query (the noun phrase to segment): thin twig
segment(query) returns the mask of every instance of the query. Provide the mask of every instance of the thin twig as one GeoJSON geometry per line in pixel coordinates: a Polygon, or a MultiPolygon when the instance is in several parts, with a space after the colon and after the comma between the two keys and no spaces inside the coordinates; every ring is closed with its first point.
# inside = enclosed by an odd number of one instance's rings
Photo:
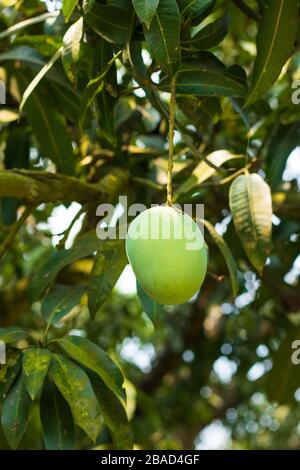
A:
{"type": "Polygon", "coordinates": [[[241,12],[242,12],[247,16],[252,19],[258,22],[261,20],[260,15],[258,14],[253,10],[242,0],[232,0],[233,2],[241,12]]]}
{"type": "Polygon", "coordinates": [[[0,260],[6,252],[12,243],[15,237],[28,217],[34,211],[35,207],[31,206],[27,207],[17,221],[13,225],[10,230],[0,247],[0,260]]]}

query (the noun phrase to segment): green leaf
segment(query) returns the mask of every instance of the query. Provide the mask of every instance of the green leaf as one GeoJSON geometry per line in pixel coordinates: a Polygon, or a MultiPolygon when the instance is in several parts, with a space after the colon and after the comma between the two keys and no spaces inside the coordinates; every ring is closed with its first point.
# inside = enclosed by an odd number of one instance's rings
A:
{"type": "MultiPolygon", "coordinates": [[[[185,180],[177,189],[175,193],[175,200],[180,195],[188,192],[194,188],[198,186],[205,181],[215,174],[216,170],[204,162],[200,162],[195,168],[192,173],[190,177],[185,180]]],[[[206,157],[207,160],[212,163],[217,167],[221,166],[226,162],[230,160],[236,159],[242,157],[239,155],[235,155],[230,152],[226,150],[218,150],[213,152],[206,157]]]]}
{"type": "Polygon", "coordinates": [[[40,348],[29,348],[24,351],[23,356],[23,365],[24,381],[28,392],[32,400],[34,400],[40,391],[42,387],[47,374],[48,370],[51,360],[51,354],[49,350],[40,348]]]}
{"type": "Polygon", "coordinates": [[[298,121],[292,124],[281,126],[271,143],[268,154],[268,160],[267,175],[272,189],[276,188],[282,181],[282,176],[286,166],[287,159],[295,148],[300,145],[300,122],[298,121]]]}
{"type": "Polygon", "coordinates": [[[298,23],[298,4],[297,0],[265,0],[264,5],[262,18],[259,24],[259,29],[257,39],[257,56],[255,61],[250,90],[247,97],[246,106],[248,106],[259,99],[264,93],[268,91],[273,84],[277,79],[293,48],[297,33],[298,23]]]}
{"type": "Polygon", "coordinates": [[[35,89],[42,79],[52,67],[55,63],[61,56],[62,50],[62,48],[59,48],[51,58],[42,68],[30,83],[24,92],[22,98],[19,108],[20,112],[21,113],[23,109],[26,102],[35,89]]]}
{"type": "Polygon", "coordinates": [[[127,263],[124,240],[112,240],[108,239],[102,241],[96,256],[90,278],[88,290],[88,303],[90,312],[92,316],[95,316],[107,298],[123,271],[127,263]]]}
{"type": "Polygon", "coordinates": [[[65,18],[65,21],[68,22],[78,2],[78,0],[63,0],[63,2],[62,11],[65,18]]]}
{"type": "Polygon", "coordinates": [[[72,286],[67,286],[58,284],[45,296],[42,302],[41,308],[41,312],[43,317],[48,324],[48,325],[52,325],[60,321],[66,315],[75,307],[80,303],[80,300],[83,295],[85,291],[85,287],[80,285],[72,286]]]}
{"type": "Polygon", "coordinates": [[[123,44],[127,42],[129,38],[129,18],[128,11],[113,5],[102,5],[98,3],[93,3],[92,7],[87,12],[84,18],[86,22],[93,30],[107,41],[118,44],[123,44]]]}
{"type": "Polygon", "coordinates": [[[23,377],[21,375],[11,389],[6,398],[3,404],[1,419],[1,424],[8,443],[13,449],[17,448],[27,428],[31,406],[31,401],[26,389],[23,377]]]}
{"type": "Polygon", "coordinates": [[[238,269],[234,258],[230,249],[225,241],[222,236],[218,234],[213,225],[206,220],[201,221],[205,226],[209,232],[211,236],[223,255],[229,271],[230,276],[233,295],[235,298],[238,294],[239,289],[238,274],[238,269]]]}
{"type": "Polygon", "coordinates": [[[55,354],[51,363],[50,370],[50,376],[53,381],[69,405],[71,409],[75,422],[83,429],[93,442],[95,442],[100,431],[101,425],[100,412],[100,408],[88,377],[85,371],[69,359],[59,354],[55,354]]]}
{"type": "MultiPolygon", "coordinates": [[[[176,89],[176,93],[186,95],[193,94],[203,96],[216,96],[239,97],[244,97],[247,91],[246,87],[237,76],[235,76],[229,72],[229,70],[224,67],[217,67],[209,65],[201,66],[194,64],[183,64],[177,72],[176,89]]],[[[169,81],[164,79],[159,83],[159,88],[163,91],[169,91],[170,87],[169,81]]]]}
{"type": "Polygon", "coordinates": [[[0,39],[2,39],[9,36],[14,34],[18,31],[25,28],[38,23],[43,22],[48,19],[57,17],[60,13],[60,11],[54,11],[56,12],[52,12],[44,13],[35,17],[24,20],[15,24],[6,30],[0,33],[0,39]]]}
{"type": "Polygon", "coordinates": [[[164,311],[164,306],[160,304],[157,303],[150,298],[148,296],[140,285],[137,280],[137,293],[144,311],[155,327],[158,323],[160,318],[164,311]]]}
{"type": "Polygon", "coordinates": [[[83,16],[78,21],[71,25],[65,34],[63,38],[62,60],[63,66],[67,75],[69,79],[73,82],[75,81],[75,71],[74,69],[79,59],[80,51],[80,45],[83,33],[83,16]]]}
{"type": "Polygon", "coordinates": [[[267,396],[270,401],[275,401],[280,404],[292,404],[294,400],[294,393],[299,387],[299,364],[294,364],[291,357],[297,348],[299,350],[299,342],[296,348],[293,348],[294,341],[298,342],[300,335],[300,330],[294,326],[289,327],[285,337],[276,351],[273,356],[273,368],[263,377],[266,385],[266,390],[267,396]]]}
{"type": "Polygon", "coordinates": [[[88,372],[94,391],[98,400],[105,423],[111,433],[116,449],[121,450],[131,450],[133,446],[133,438],[132,433],[125,410],[116,397],[111,392],[100,378],[95,374],[91,372],[88,372]]]}
{"type": "Polygon", "coordinates": [[[0,340],[7,344],[14,343],[20,340],[29,338],[28,337],[28,333],[24,330],[22,328],[14,327],[9,327],[5,328],[0,328],[0,340]]]}
{"type": "Polygon", "coordinates": [[[224,14],[221,18],[214,22],[209,24],[202,29],[188,41],[187,41],[189,45],[193,46],[198,49],[208,49],[212,48],[216,46],[221,42],[222,42],[225,37],[227,33],[228,27],[228,16],[224,14]]]}
{"type": "Polygon", "coordinates": [[[72,248],[65,250],[54,251],[40,270],[34,276],[29,287],[29,295],[31,300],[33,301],[37,300],[60,271],[62,269],[66,266],[80,259],[91,255],[98,250],[101,242],[97,237],[95,231],[91,231],[86,233],[79,238],[78,239],[72,248]]]}
{"type": "Polygon", "coordinates": [[[159,4],[149,28],[145,27],[144,30],[145,37],[150,50],[157,63],[166,74],[170,76],[173,76],[179,67],[181,59],[180,38],[180,15],[176,0],[160,0],[159,4]]]}
{"type": "Polygon", "coordinates": [[[229,197],[229,202],[236,231],[241,241],[247,255],[252,264],[258,271],[261,275],[266,259],[270,251],[272,226],[272,202],[270,189],[266,182],[257,174],[245,174],[237,177],[233,182],[230,188],[229,197]]]}
{"type": "Polygon", "coordinates": [[[43,431],[43,435],[45,446],[47,450],[74,450],[76,442],[75,437],[75,429],[73,417],[69,405],[53,383],[49,380],[43,390],[40,407],[40,414],[43,431]]]}
{"type": "Polygon", "coordinates": [[[10,349],[6,351],[6,363],[0,367],[0,404],[7,394],[14,382],[20,370],[22,362],[21,357],[22,357],[20,351],[10,349]]]}
{"type": "Polygon", "coordinates": [[[147,28],[149,28],[154,15],[157,9],[159,2],[159,0],[133,0],[133,4],[136,12],[141,22],[143,22],[146,24],[147,28]]]}
{"type": "Polygon", "coordinates": [[[111,391],[124,403],[125,395],[123,388],[122,388],[124,379],[118,367],[112,360],[108,354],[95,344],[88,340],[79,336],[66,336],[57,341],[60,347],[73,359],[96,373],[104,382],[111,391]]]}
{"type": "Polygon", "coordinates": [[[211,6],[214,2],[214,0],[178,0],[178,2],[181,12],[182,16],[184,14],[189,14],[194,15],[194,14],[198,15],[202,13],[202,11],[211,6]]]}
{"type": "MultiPolygon", "coordinates": [[[[56,164],[58,171],[68,174],[72,174],[74,167],[74,157],[71,139],[68,133],[67,128],[66,121],[63,115],[57,112],[55,104],[49,98],[46,93],[39,91],[33,91],[24,106],[24,110],[31,126],[35,134],[42,152],[44,156],[48,158],[56,164]]],[[[27,80],[25,76],[18,71],[18,83],[22,91],[27,80]]]]}

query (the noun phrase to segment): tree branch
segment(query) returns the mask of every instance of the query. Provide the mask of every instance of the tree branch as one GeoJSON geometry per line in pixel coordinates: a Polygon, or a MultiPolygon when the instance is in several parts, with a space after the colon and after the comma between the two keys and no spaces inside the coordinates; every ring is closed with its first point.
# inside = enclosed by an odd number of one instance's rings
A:
{"type": "Polygon", "coordinates": [[[61,174],[35,171],[15,170],[8,170],[0,171],[0,197],[14,197],[21,200],[30,205],[37,205],[44,202],[50,202],[54,203],[63,202],[71,202],[75,201],[82,204],[96,202],[102,200],[109,202],[113,200],[123,189],[127,183],[127,173],[120,169],[116,168],[114,172],[106,176],[98,184],[91,184],[80,181],[72,177],[61,174]]]}

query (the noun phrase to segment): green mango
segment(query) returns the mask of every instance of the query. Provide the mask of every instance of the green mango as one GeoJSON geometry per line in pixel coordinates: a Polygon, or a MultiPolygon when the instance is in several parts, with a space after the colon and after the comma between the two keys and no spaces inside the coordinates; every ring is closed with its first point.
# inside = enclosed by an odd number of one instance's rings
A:
{"type": "Polygon", "coordinates": [[[180,304],[189,300],[200,288],[205,278],[207,267],[207,249],[200,229],[190,216],[173,207],[163,206],[158,206],[147,210],[138,215],[130,224],[126,240],[126,250],[129,261],[140,284],[148,296],[158,303],[166,305],[180,304]]]}

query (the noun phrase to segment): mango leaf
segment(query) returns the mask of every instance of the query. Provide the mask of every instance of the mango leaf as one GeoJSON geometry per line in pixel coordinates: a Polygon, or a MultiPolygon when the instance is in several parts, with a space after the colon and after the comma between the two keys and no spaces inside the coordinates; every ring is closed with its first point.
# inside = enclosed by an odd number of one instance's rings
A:
{"type": "Polygon", "coordinates": [[[7,344],[14,343],[20,340],[29,338],[28,337],[28,333],[24,330],[22,328],[14,327],[9,327],[5,328],[0,328],[0,340],[7,344]]]}
{"type": "MultiPolygon", "coordinates": [[[[28,120],[38,141],[39,145],[44,156],[48,158],[55,163],[59,171],[68,174],[72,174],[74,167],[74,157],[71,139],[68,133],[67,128],[66,121],[63,115],[57,112],[56,106],[54,104],[45,93],[40,90],[37,94],[34,90],[24,105],[24,110],[28,120]]],[[[25,89],[25,84],[28,80],[24,74],[18,71],[18,83],[21,91],[25,89]]]]}
{"type": "Polygon", "coordinates": [[[61,269],[77,260],[91,255],[99,249],[100,241],[97,237],[95,232],[91,231],[84,234],[77,240],[72,248],[66,250],[54,251],[43,266],[40,271],[37,272],[33,278],[29,287],[29,295],[31,300],[33,301],[37,300],[56,276],[61,269]]]}
{"type": "Polygon", "coordinates": [[[35,89],[43,78],[53,66],[57,60],[61,57],[62,52],[62,48],[59,48],[51,58],[42,68],[30,83],[26,89],[23,93],[22,99],[19,107],[20,113],[21,113],[23,109],[26,102],[35,89]]]}
{"type": "Polygon", "coordinates": [[[225,37],[227,33],[228,27],[228,16],[224,15],[221,18],[214,22],[209,24],[202,29],[188,41],[188,44],[198,49],[209,49],[214,47],[218,45],[225,37]]]}
{"type": "Polygon", "coordinates": [[[154,15],[157,9],[159,2],[159,0],[133,0],[133,4],[136,12],[141,22],[143,22],[146,24],[147,28],[149,28],[154,15]]]}
{"type": "Polygon", "coordinates": [[[95,344],[84,338],[77,336],[66,336],[57,341],[59,345],[71,358],[99,375],[109,389],[123,402],[125,398],[125,394],[122,386],[124,380],[122,374],[116,364],[112,360],[108,354],[95,344]]]}
{"type": "Polygon", "coordinates": [[[140,285],[138,281],[137,282],[137,293],[145,313],[151,321],[155,327],[158,323],[160,318],[164,311],[164,306],[160,304],[157,303],[150,298],[148,296],[140,285]]]}
{"type": "Polygon", "coordinates": [[[92,316],[96,315],[100,308],[107,298],[119,278],[127,263],[127,257],[126,257],[124,240],[103,240],[100,246],[96,256],[90,278],[88,290],[88,303],[90,312],[92,316]]]}
{"type": "Polygon", "coordinates": [[[230,249],[222,236],[218,234],[213,225],[206,220],[203,220],[202,222],[209,232],[211,236],[223,255],[229,271],[231,282],[233,297],[237,297],[239,289],[238,274],[238,269],[234,258],[230,249]]]}
{"type": "MultiPolygon", "coordinates": [[[[232,74],[224,66],[223,68],[212,65],[200,66],[196,64],[183,64],[177,72],[176,93],[186,95],[193,94],[203,96],[216,96],[239,97],[244,97],[246,93],[247,89],[245,84],[241,82],[240,78],[232,74]]],[[[168,80],[164,79],[159,83],[159,88],[163,91],[169,91],[170,87],[168,80]]]]}
{"type": "Polygon", "coordinates": [[[267,395],[269,400],[278,402],[280,404],[291,404],[294,400],[294,393],[300,387],[299,372],[299,364],[292,361],[294,351],[299,348],[300,345],[298,341],[300,336],[300,330],[293,325],[293,326],[289,328],[285,337],[273,356],[273,367],[264,377],[267,395]],[[293,347],[297,344],[296,348],[293,347]]]}
{"type": "Polygon", "coordinates": [[[210,6],[214,3],[214,0],[178,0],[178,2],[181,12],[182,16],[184,14],[189,14],[193,15],[195,14],[199,15],[204,10],[210,6]]]}
{"type": "Polygon", "coordinates": [[[67,286],[58,284],[45,296],[42,302],[41,308],[41,312],[43,317],[48,325],[52,325],[58,322],[66,315],[75,307],[80,303],[80,300],[83,295],[85,291],[85,287],[80,285],[72,286],[67,286]]]}
{"type": "Polygon", "coordinates": [[[62,11],[65,18],[65,21],[68,22],[78,2],[78,0],[63,0],[63,2],[62,11]]]}
{"type": "Polygon", "coordinates": [[[74,450],[76,441],[75,438],[75,429],[73,417],[69,405],[53,383],[49,380],[43,390],[40,407],[40,414],[43,431],[43,435],[45,446],[47,450],[74,450]]]}
{"type": "Polygon", "coordinates": [[[128,11],[113,5],[102,5],[98,3],[93,3],[91,7],[87,12],[84,18],[89,27],[90,27],[98,34],[106,40],[113,43],[119,44],[123,44],[127,42],[129,38],[129,18],[128,11]]]}
{"type": "Polygon", "coordinates": [[[31,401],[25,385],[23,376],[21,374],[9,392],[3,404],[1,419],[1,424],[7,441],[13,449],[17,448],[24,434],[28,424],[30,410],[31,408],[31,401]]]}
{"type": "Polygon", "coordinates": [[[145,27],[144,30],[145,37],[150,50],[157,63],[166,74],[172,77],[180,65],[181,58],[180,39],[180,15],[176,0],[160,0],[159,4],[149,28],[145,27]]]}
{"type": "Polygon", "coordinates": [[[257,270],[261,274],[270,249],[271,242],[272,222],[272,202],[270,189],[266,182],[257,174],[245,174],[237,177],[233,182],[230,188],[229,197],[229,203],[236,231],[240,239],[246,253],[250,261],[257,270]]]}
{"type": "MultiPolygon", "coordinates": [[[[200,162],[193,171],[190,177],[185,180],[177,189],[175,193],[175,200],[180,195],[188,192],[208,179],[215,174],[216,170],[204,162],[200,162]]],[[[239,155],[235,155],[230,152],[226,150],[218,150],[213,152],[206,157],[209,162],[213,163],[217,167],[219,167],[227,161],[242,157],[239,155]]]]}
{"type": "Polygon", "coordinates": [[[268,152],[268,170],[267,174],[272,189],[276,188],[282,181],[282,176],[286,166],[287,159],[295,148],[300,145],[300,122],[298,121],[292,124],[281,126],[273,139],[268,152]]]}
{"type": "Polygon", "coordinates": [[[63,66],[68,77],[73,83],[75,79],[74,69],[79,59],[80,49],[80,45],[83,33],[83,16],[79,20],[72,24],[65,34],[63,38],[62,59],[63,66]]]}
{"type": "Polygon", "coordinates": [[[23,356],[23,367],[24,381],[28,392],[32,400],[34,400],[40,391],[42,387],[47,374],[48,370],[51,360],[51,354],[49,350],[41,348],[29,348],[24,351],[23,356]]]}
{"type": "Polygon", "coordinates": [[[116,449],[121,450],[131,450],[133,446],[133,438],[132,433],[125,410],[120,403],[107,387],[101,378],[90,370],[88,373],[94,391],[98,400],[105,423],[111,433],[116,449]]]}
{"type": "Polygon", "coordinates": [[[264,93],[268,91],[273,84],[277,79],[293,48],[297,33],[298,21],[298,4],[297,0],[265,0],[262,17],[259,23],[259,29],[257,39],[257,54],[250,88],[245,105],[248,106],[258,100],[264,93]]]}
{"type": "Polygon", "coordinates": [[[25,20],[17,23],[12,26],[4,31],[3,30],[0,34],[0,40],[11,35],[15,34],[16,32],[21,30],[34,24],[36,24],[44,21],[50,18],[54,18],[60,15],[60,11],[55,11],[53,12],[48,12],[25,20]]]}
{"type": "Polygon", "coordinates": [[[0,404],[7,394],[14,382],[20,370],[22,362],[21,359],[21,355],[20,351],[9,349],[6,353],[6,363],[0,367],[0,404]]]}
{"type": "Polygon", "coordinates": [[[83,429],[93,442],[95,442],[100,431],[101,426],[100,409],[97,400],[86,372],[69,359],[59,354],[54,354],[49,373],[52,380],[70,406],[75,422],[83,429]]]}

